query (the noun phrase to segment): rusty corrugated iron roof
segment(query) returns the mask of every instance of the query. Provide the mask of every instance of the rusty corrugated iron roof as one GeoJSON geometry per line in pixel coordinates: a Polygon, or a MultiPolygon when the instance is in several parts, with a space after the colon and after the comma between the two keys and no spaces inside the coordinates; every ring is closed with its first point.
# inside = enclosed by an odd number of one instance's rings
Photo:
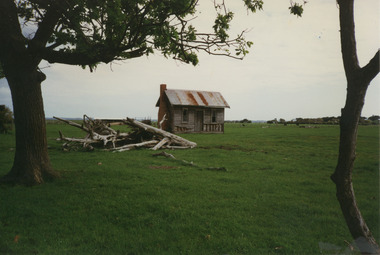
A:
{"type": "Polygon", "coordinates": [[[195,106],[212,107],[226,108],[230,108],[230,107],[220,92],[199,91],[189,90],[182,90],[166,89],[165,93],[171,105],[195,106]]]}

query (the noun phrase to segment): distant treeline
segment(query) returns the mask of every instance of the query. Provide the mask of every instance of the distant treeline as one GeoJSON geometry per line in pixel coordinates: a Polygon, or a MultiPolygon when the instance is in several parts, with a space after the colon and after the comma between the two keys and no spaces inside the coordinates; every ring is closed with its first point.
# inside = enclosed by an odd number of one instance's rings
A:
{"type": "MultiPolygon", "coordinates": [[[[279,119],[276,118],[272,120],[264,121],[253,121],[246,119],[240,120],[226,121],[226,123],[242,123],[263,122],[269,124],[285,124],[283,125],[292,124],[298,125],[313,124],[321,124],[334,125],[338,125],[340,121],[340,117],[336,117],[332,117],[312,118],[297,118],[290,121],[286,121],[286,120],[281,118],[279,119]]],[[[364,117],[360,118],[359,124],[362,125],[379,125],[380,123],[380,116],[378,115],[374,115],[368,118],[364,117]]]]}
{"type": "MultiPolygon", "coordinates": [[[[338,125],[340,121],[340,116],[336,117],[332,117],[312,118],[297,118],[290,121],[286,121],[282,119],[277,120],[277,119],[267,121],[268,124],[294,124],[298,125],[303,124],[321,124],[334,125],[338,125]]],[[[378,125],[380,122],[380,116],[376,115],[374,115],[368,118],[364,117],[360,117],[359,124],[362,125],[378,125]]]]}
{"type": "Polygon", "coordinates": [[[244,119],[242,120],[225,120],[225,123],[264,123],[267,121],[262,120],[264,121],[259,121],[244,119]]]}

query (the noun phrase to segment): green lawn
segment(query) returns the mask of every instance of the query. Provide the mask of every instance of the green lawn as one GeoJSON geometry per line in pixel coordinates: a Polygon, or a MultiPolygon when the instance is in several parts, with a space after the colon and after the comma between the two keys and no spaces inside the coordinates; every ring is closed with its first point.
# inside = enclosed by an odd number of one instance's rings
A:
{"type": "MultiPolygon", "coordinates": [[[[335,126],[318,126],[314,128],[301,128],[293,126],[250,124],[243,126],[236,124],[226,124],[225,134],[188,134],[182,136],[197,143],[199,147],[189,150],[167,151],[179,159],[193,162],[202,167],[227,167],[227,172],[201,170],[164,157],[153,157],[154,152],[146,149],[116,153],[100,151],[89,152],[79,151],[63,152],[57,139],[59,129],[67,136],[81,136],[81,131],[66,125],[48,124],[49,151],[53,167],[62,174],[62,178],[51,183],[33,187],[13,186],[0,186],[0,254],[331,254],[344,253],[348,247],[346,242],[352,242],[335,196],[335,186],[329,178],[335,167],[337,159],[339,128],[335,126]]],[[[379,242],[379,126],[360,126],[354,177],[354,185],[359,206],[366,222],[379,242]]],[[[14,150],[14,136],[0,134],[0,175],[6,174],[12,165],[14,150]]]]}

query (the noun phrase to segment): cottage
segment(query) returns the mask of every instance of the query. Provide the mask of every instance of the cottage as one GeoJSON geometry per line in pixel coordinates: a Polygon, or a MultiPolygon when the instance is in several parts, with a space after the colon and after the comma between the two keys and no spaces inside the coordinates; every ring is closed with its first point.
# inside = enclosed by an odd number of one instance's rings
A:
{"type": "Polygon", "coordinates": [[[197,91],[191,90],[181,90],[167,89],[166,84],[160,84],[160,96],[155,107],[159,107],[158,116],[158,126],[164,130],[175,133],[224,133],[224,109],[230,107],[222,95],[218,92],[197,91]]]}

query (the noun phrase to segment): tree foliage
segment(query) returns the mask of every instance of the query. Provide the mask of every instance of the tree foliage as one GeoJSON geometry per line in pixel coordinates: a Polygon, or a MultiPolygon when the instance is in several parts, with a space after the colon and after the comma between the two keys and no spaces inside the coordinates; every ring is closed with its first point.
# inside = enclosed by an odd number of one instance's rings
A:
{"type": "MultiPolygon", "coordinates": [[[[63,1],[53,0],[20,0],[15,2],[15,8],[23,27],[34,30],[19,39],[25,41],[29,51],[36,54],[51,63],[58,63],[74,65],[89,66],[91,70],[99,63],[108,63],[115,60],[124,60],[151,54],[156,50],[160,52],[166,57],[172,57],[181,61],[195,65],[198,63],[197,52],[204,51],[213,55],[222,55],[242,59],[248,52],[248,48],[252,46],[252,42],[245,41],[244,31],[234,39],[230,39],[228,33],[229,26],[234,14],[228,10],[224,1],[214,3],[217,13],[212,32],[200,32],[191,24],[191,20],[195,18],[198,0],[165,0],[161,1],[149,0],[67,0],[63,1]],[[236,50],[229,50],[232,46],[236,50]]],[[[245,6],[253,12],[263,9],[263,0],[244,0],[245,6]]],[[[292,13],[298,16],[302,15],[302,4],[292,3],[290,7],[292,13]]]]}
{"type": "Polygon", "coordinates": [[[224,8],[219,9],[214,27],[214,32],[208,33],[197,31],[190,21],[195,17],[198,0],[164,0],[160,1],[150,0],[67,0],[63,1],[53,0],[21,0],[15,2],[15,7],[23,27],[36,29],[32,32],[26,35],[24,39],[29,51],[36,53],[48,62],[75,65],[89,66],[91,69],[101,62],[108,63],[115,60],[124,60],[151,54],[156,50],[161,51],[165,57],[171,56],[176,59],[196,65],[198,61],[197,52],[202,50],[214,55],[225,55],[240,58],[230,51],[225,51],[226,47],[236,47],[239,53],[247,53],[247,49],[251,44],[245,41],[243,34],[234,39],[230,39],[226,31],[232,18],[232,12],[225,12],[224,8]]]}
{"type": "MultiPolygon", "coordinates": [[[[298,3],[292,3],[290,7],[289,6],[290,13],[295,15],[301,17],[303,13],[303,5],[298,3]]],[[[306,4],[306,2],[303,3],[306,4]]]]}
{"type": "Polygon", "coordinates": [[[250,11],[254,13],[258,10],[262,10],[263,8],[263,4],[265,3],[261,0],[243,0],[245,5],[250,11]]]}

